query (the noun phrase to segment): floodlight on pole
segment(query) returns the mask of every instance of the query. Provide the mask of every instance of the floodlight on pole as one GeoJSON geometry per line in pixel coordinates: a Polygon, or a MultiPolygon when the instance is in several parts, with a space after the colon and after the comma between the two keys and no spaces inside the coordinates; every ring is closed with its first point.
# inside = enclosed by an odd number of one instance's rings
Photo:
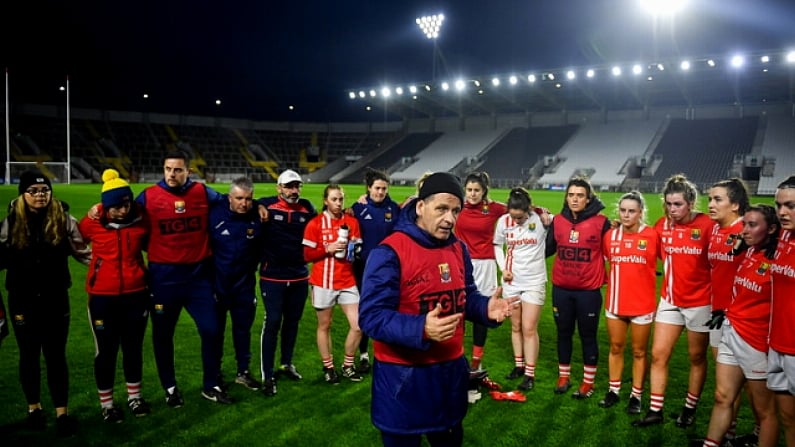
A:
{"type": "Polygon", "coordinates": [[[432,80],[436,80],[436,64],[437,57],[444,62],[443,58],[439,49],[437,40],[440,34],[441,28],[445,20],[445,16],[442,14],[436,14],[428,16],[416,17],[415,22],[428,39],[433,41],[432,80]]]}

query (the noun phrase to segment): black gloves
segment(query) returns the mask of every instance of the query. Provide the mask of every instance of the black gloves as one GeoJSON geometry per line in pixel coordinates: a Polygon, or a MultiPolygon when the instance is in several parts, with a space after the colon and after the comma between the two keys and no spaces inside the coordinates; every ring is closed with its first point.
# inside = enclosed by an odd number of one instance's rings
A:
{"type": "Polygon", "coordinates": [[[711,314],[711,319],[704,324],[712,330],[716,330],[720,329],[722,325],[725,318],[725,311],[721,310],[713,310],[711,314]]]}

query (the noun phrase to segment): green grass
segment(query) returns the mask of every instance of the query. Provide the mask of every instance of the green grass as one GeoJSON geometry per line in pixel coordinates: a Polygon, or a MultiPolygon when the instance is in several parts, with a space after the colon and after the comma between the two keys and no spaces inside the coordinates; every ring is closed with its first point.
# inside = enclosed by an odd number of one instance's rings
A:
{"type": "MultiPolygon", "coordinates": [[[[128,416],[122,424],[109,426],[101,421],[93,374],[94,347],[86,312],[85,267],[72,261],[72,319],[67,352],[70,370],[70,413],[80,419],[80,434],[65,445],[212,445],[367,446],[380,444],[379,432],[369,423],[370,377],[358,384],[345,381],[334,388],[323,383],[315,340],[316,317],[312,308],[307,306],[301,324],[294,362],[305,377],[301,382],[280,381],[277,397],[271,399],[233,384],[230,393],[237,401],[233,406],[222,406],[201,399],[201,366],[198,335],[192,319],[183,311],[176,334],[176,373],[187,404],[178,410],[166,407],[156,372],[148,330],[144,348],[143,394],[152,405],[152,415],[138,420],[128,416]]],[[[537,369],[537,384],[525,403],[492,401],[488,396],[472,406],[464,423],[466,446],[621,446],[626,445],[683,446],[689,438],[704,436],[711,411],[714,382],[712,361],[696,424],[687,430],[676,428],[670,420],[661,426],[639,429],[630,426],[631,418],[623,412],[629,385],[624,383],[622,402],[614,408],[603,410],[596,405],[607,388],[607,338],[603,321],[599,327],[600,356],[596,395],[587,401],[576,401],[568,395],[556,396],[551,392],[557,377],[556,335],[550,307],[546,304],[539,326],[541,347],[537,369]]],[[[41,445],[53,441],[52,407],[44,381],[42,398],[51,426],[46,433],[32,433],[20,428],[27,408],[17,376],[17,347],[12,333],[0,348],[0,445],[41,445]]],[[[502,379],[513,368],[509,323],[490,331],[483,361],[493,379],[510,389],[519,384],[502,379]]],[[[666,405],[669,414],[680,410],[687,385],[688,364],[685,340],[682,336],[672,358],[666,405]]],[[[54,185],[55,196],[70,203],[74,215],[80,217],[99,197],[100,185],[54,185]]],[[[556,212],[562,207],[562,192],[532,191],[534,202],[556,212]]],[[[332,330],[337,362],[343,358],[342,345],[347,324],[341,312],[336,312],[332,330]]],[[[252,332],[253,370],[258,370],[259,340],[264,310],[260,303],[252,332]]],[[[224,368],[227,379],[235,373],[231,337],[227,331],[224,368]]],[[[323,185],[307,184],[302,193],[320,208],[323,185]]],[[[581,351],[576,336],[572,371],[576,383],[582,376],[581,351]]],[[[748,405],[743,405],[738,432],[750,432],[753,423],[748,405]]],[[[647,195],[651,223],[662,213],[658,195],[647,195]]],[[[0,204],[6,205],[16,194],[16,187],[0,186],[0,204]]],[[[409,187],[392,187],[391,196],[399,202],[414,190],[409,187]]],[[[607,214],[612,216],[618,194],[607,193],[600,195],[607,205],[607,214]]],[[[348,205],[365,190],[360,184],[348,186],[348,205]]],[[[119,369],[116,384],[117,403],[124,401],[123,377],[119,369]]],[[[256,197],[275,194],[273,184],[257,185],[256,197]]],[[[495,200],[506,200],[507,190],[494,190],[491,195],[495,200]]],[[[627,350],[625,378],[629,378],[631,359],[627,350]]],[[[466,353],[470,352],[471,336],[466,337],[466,353]]],[[[147,185],[132,185],[136,194],[147,185]]],[[[217,190],[226,193],[227,185],[215,185],[217,190]]],[[[647,390],[643,410],[649,405],[647,390]]]]}

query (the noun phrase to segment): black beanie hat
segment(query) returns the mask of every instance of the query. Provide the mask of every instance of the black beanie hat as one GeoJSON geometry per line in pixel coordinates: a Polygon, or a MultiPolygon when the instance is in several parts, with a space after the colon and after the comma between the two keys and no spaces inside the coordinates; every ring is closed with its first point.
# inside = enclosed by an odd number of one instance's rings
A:
{"type": "Polygon", "coordinates": [[[464,197],[460,179],[454,175],[447,172],[437,172],[427,177],[423,182],[418,195],[419,199],[424,199],[434,194],[441,193],[448,193],[457,196],[463,205],[464,201],[464,197]]]}
{"type": "Polygon", "coordinates": [[[20,175],[18,189],[19,194],[21,195],[31,186],[37,184],[45,184],[52,190],[51,180],[39,170],[30,170],[24,172],[20,175]]]}

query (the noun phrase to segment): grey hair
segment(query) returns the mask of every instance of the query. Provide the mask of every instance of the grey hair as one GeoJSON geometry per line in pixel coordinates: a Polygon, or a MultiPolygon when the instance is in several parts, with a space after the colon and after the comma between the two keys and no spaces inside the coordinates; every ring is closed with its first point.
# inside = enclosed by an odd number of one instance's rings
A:
{"type": "Polygon", "coordinates": [[[231,182],[230,189],[230,193],[236,188],[248,193],[249,192],[253,192],[254,186],[253,182],[247,177],[238,177],[231,182]]]}

